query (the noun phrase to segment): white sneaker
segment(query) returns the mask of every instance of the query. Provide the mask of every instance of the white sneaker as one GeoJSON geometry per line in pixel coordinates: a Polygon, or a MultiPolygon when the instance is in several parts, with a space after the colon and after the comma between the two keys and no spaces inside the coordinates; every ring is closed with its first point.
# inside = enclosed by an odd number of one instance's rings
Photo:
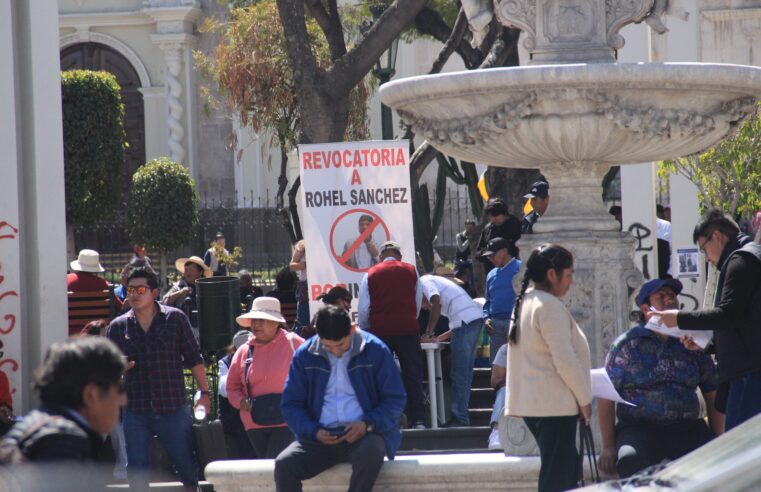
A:
{"type": "Polygon", "coordinates": [[[488,449],[492,450],[493,449],[503,449],[500,441],[499,430],[496,428],[491,430],[488,440],[488,449]]]}

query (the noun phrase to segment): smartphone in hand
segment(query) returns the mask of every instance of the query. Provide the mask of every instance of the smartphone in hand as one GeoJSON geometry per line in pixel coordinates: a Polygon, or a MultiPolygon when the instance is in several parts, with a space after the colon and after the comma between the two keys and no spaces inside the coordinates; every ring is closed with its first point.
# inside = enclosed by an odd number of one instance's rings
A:
{"type": "Polygon", "coordinates": [[[342,426],[342,427],[327,428],[326,430],[330,435],[335,437],[339,437],[343,436],[346,432],[346,428],[342,426]]]}

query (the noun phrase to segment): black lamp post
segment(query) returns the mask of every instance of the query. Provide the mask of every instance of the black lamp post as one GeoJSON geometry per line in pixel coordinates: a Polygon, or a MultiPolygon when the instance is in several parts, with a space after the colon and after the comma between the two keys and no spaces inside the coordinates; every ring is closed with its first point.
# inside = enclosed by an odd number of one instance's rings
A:
{"type": "MultiPolygon", "coordinates": [[[[390,80],[395,74],[395,68],[398,46],[398,38],[395,38],[389,47],[376,62],[372,72],[379,82],[379,86],[381,86],[390,80]]],[[[390,108],[381,103],[381,114],[382,136],[383,140],[390,140],[394,138],[392,113],[390,108]]],[[[384,11],[384,7],[380,6],[375,6],[370,8],[375,22],[384,11]]]]}

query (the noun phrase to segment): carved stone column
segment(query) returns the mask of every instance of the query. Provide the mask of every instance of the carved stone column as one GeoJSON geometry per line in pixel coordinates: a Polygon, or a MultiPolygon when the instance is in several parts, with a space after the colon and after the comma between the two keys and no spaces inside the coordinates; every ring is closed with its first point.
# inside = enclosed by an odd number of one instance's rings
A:
{"type": "Polygon", "coordinates": [[[168,113],[167,124],[169,132],[167,144],[169,148],[171,159],[176,162],[185,163],[187,153],[184,144],[185,128],[183,123],[184,107],[184,101],[183,86],[181,76],[183,69],[183,58],[185,47],[182,43],[174,42],[160,42],[159,45],[163,51],[166,65],[165,81],[168,113]]]}

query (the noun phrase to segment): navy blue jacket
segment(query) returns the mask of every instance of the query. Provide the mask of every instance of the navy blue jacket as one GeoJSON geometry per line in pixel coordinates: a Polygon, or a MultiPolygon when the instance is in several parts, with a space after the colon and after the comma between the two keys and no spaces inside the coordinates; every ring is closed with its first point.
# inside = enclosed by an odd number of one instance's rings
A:
{"type": "MultiPolygon", "coordinates": [[[[372,334],[356,329],[348,367],[349,377],[359,403],[364,413],[363,419],[372,423],[376,432],[384,439],[387,457],[392,460],[401,443],[401,432],[399,426],[399,419],[406,402],[406,396],[399,371],[389,350],[383,342],[372,334]]],[[[330,362],[318,336],[314,336],[301,345],[294,354],[289,373],[282,396],[281,408],[285,421],[300,441],[308,440],[316,441],[316,435],[321,426],[319,422],[331,369],[330,362]]]]}

